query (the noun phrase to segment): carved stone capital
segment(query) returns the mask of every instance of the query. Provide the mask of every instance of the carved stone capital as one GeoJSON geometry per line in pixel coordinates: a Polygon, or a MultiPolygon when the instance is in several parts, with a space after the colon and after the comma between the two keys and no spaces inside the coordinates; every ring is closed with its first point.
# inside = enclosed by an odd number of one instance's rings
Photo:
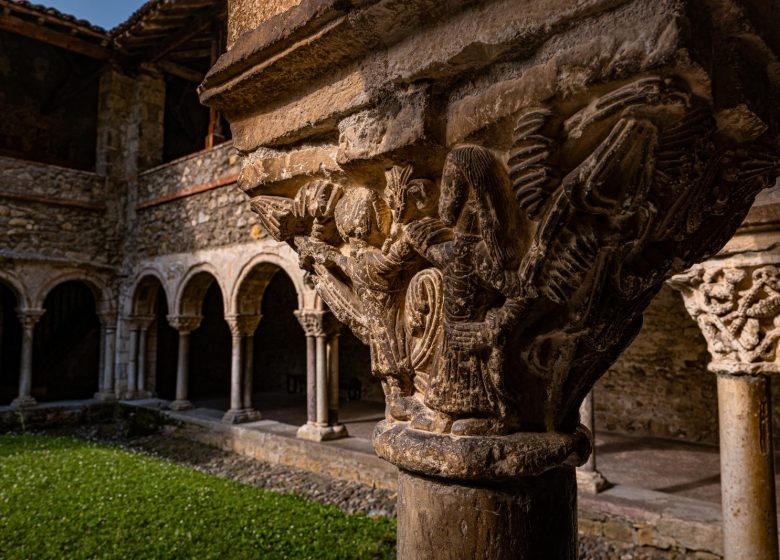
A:
{"type": "Polygon", "coordinates": [[[250,336],[254,334],[261,319],[262,315],[242,315],[226,315],[225,319],[231,331],[232,336],[239,337],[250,336]]]}
{"type": "Polygon", "coordinates": [[[197,329],[201,324],[203,317],[199,316],[168,315],[167,319],[171,327],[177,330],[181,334],[188,334],[197,329]]]}
{"type": "Polygon", "coordinates": [[[780,337],[780,269],[774,265],[755,266],[712,268],[698,265],[685,273],[673,277],[669,284],[682,293],[686,308],[693,319],[697,321],[706,340],[712,359],[708,369],[717,373],[759,375],[771,375],[780,373],[780,355],[777,350],[780,337]]]}
{"type": "Polygon", "coordinates": [[[45,313],[46,309],[17,309],[17,316],[25,329],[33,329],[40,319],[45,313]]]}
{"type": "MultiPolygon", "coordinates": [[[[537,474],[561,464],[575,464],[589,453],[581,435],[579,408],[586,395],[640,330],[642,313],[667,278],[716,253],[737,229],[757,192],[774,182],[780,162],[762,134],[721,135],[711,104],[678,76],[659,75],[611,85],[577,103],[560,100],[526,110],[494,145],[507,147],[505,154],[481,145],[457,145],[447,155],[436,181],[415,176],[413,166],[395,166],[385,172],[385,187],[317,179],[300,187],[294,197],[257,195],[251,205],[270,235],[293,246],[327,308],[371,348],[371,373],[382,381],[387,403],[387,421],[378,425],[373,439],[377,453],[407,471],[455,479],[491,479],[537,474]]],[[[774,360],[775,332],[768,314],[778,305],[770,291],[774,275],[767,269],[739,291],[759,285],[764,303],[752,302],[739,323],[740,352],[757,352],[763,361],[774,360]]],[[[328,313],[303,310],[297,314],[307,336],[329,336],[328,313]]]]}
{"type": "Polygon", "coordinates": [[[319,310],[301,310],[294,313],[302,327],[306,336],[319,337],[327,337],[336,334],[340,331],[341,325],[331,312],[319,310]]]}
{"type": "Polygon", "coordinates": [[[152,322],[157,318],[154,316],[129,316],[128,319],[128,323],[131,330],[147,331],[152,322]]]}
{"type": "Polygon", "coordinates": [[[99,320],[102,326],[107,329],[115,329],[117,321],[117,313],[112,311],[106,311],[102,312],[99,312],[98,315],[99,320]]]}

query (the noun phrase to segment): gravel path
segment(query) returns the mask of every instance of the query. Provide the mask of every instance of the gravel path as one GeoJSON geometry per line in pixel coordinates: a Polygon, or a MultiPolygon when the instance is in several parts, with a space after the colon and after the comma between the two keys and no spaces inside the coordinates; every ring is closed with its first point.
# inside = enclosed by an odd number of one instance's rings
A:
{"type": "Polygon", "coordinates": [[[115,445],[151,456],[187,466],[203,472],[280,493],[295,494],[322,504],[336,506],[347,514],[364,514],[372,516],[396,516],[396,493],[353,482],[343,481],[292,467],[271,464],[231,452],[225,451],[177,436],[175,428],[166,427],[159,433],[138,437],[125,437],[120,426],[100,424],[50,430],[45,433],[60,435],[70,435],[93,441],[115,445]]]}

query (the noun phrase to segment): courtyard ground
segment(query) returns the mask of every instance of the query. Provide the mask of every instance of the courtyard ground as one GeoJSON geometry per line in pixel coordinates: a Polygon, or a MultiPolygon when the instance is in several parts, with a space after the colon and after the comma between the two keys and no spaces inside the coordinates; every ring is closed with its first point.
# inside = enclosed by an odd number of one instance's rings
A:
{"type": "Polygon", "coordinates": [[[259,473],[256,461],[242,466],[240,456],[233,464],[218,452],[190,442],[184,444],[172,439],[160,450],[164,435],[133,439],[134,450],[88,440],[112,438],[98,427],[86,426],[72,437],[31,434],[0,435],[0,558],[126,558],[137,557],[182,558],[360,558],[394,558],[395,522],[389,517],[348,516],[334,506],[325,506],[298,496],[273,492],[257,487],[282,488],[308,488],[309,494],[323,502],[330,481],[318,485],[316,478],[290,482],[295,472],[259,473]],[[180,458],[179,462],[200,463],[200,469],[192,469],[152,455],[180,458]],[[264,483],[252,485],[251,476],[264,483]],[[221,468],[216,477],[208,471],[221,468]],[[182,460],[185,448],[187,460],[182,460]]]}

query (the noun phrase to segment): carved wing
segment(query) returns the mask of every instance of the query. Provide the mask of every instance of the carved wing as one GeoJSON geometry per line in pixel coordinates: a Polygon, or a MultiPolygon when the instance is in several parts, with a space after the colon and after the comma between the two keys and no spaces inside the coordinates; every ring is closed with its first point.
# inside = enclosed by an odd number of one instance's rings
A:
{"type": "Polygon", "coordinates": [[[519,205],[531,219],[538,220],[558,185],[551,162],[556,145],[552,139],[541,134],[540,131],[551,117],[551,111],[544,109],[537,109],[524,114],[520,117],[514,130],[513,141],[508,162],[509,168],[509,175],[514,193],[519,205]]]}
{"type": "Polygon", "coordinates": [[[363,306],[361,302],[350,287],[323,265],[315,264],[314,269],[316,273],[317,290],[323,300],[327,302],[329,308],[337,319],[348,326],[359,339],[365,344],[369,344],[369,331],[363,306]]]}

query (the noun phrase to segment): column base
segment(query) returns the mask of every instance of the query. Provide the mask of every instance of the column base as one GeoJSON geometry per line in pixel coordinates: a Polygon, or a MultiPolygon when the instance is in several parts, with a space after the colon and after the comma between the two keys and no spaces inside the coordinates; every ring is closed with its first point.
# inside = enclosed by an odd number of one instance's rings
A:
{"type": "Polygon", "coordinates": [[[33,397],[29,396],[22,396],[12,400],[11,407],[19,409],[35,407],[38,403],[33,397]]]}
{"type": "Polygon", "coordinates": [[[228,424],[236,424],[252,422],[260,420],[262,417],[260,412],[251,408],[247,408],[243,409],[229,409],[222,418],[222,422],[228,424]]]}
{"type": "Polygon", "coordinates": [[[590,494],[596,494],[605,490],[612,486],[602,474],[597,470],[587,470],[577,469],[576,474],[576,479],[578,491],[590,494]]]}
{"type": "Polygon", "coordinates": [[[313,423],[308,423],[303,425],[297,430],[297,438],[313,441],[320,441],[333,440],[343,438],[349,435],[345,426],[340,424],[329,426],[319,426],[313,423]]]}
{"type": "Polygon", "coordinates": [[[192,409],[194,407],[190,401],[181,399],[183,400],[176,400],[170,403],[169,408],[175,411],[184,411],[192,409]]]}
{"type": "Polygon", "coordinates": [[[116,395],[112,392],[99,392],[94,394],[93,398],[98,401],[105,402],[110,402],[118,400],[116,395]]]}

